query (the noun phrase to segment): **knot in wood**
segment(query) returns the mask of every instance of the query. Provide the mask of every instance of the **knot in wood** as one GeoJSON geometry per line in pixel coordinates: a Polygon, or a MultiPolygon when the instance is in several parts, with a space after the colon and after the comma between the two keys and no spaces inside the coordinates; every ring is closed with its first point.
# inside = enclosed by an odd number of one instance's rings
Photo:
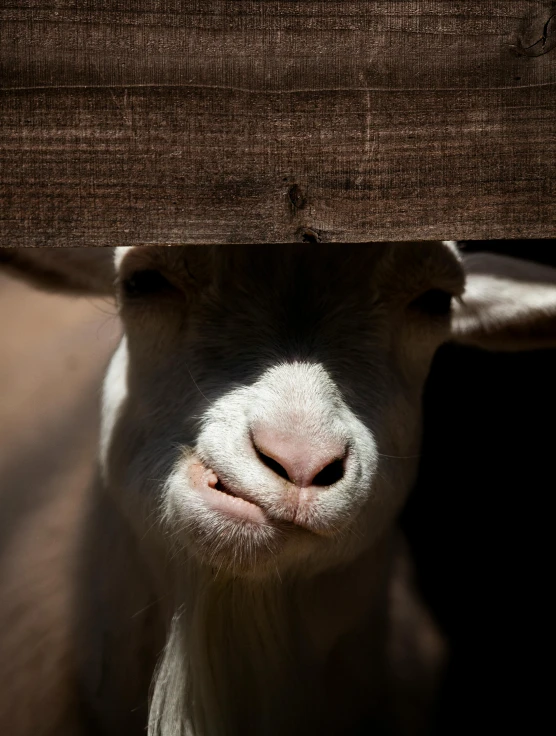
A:
{"type": "Polygon", "coordinates": [[[519,55],[534,57],[541,56],[548,53],[556,47],[556,12],[552,12],[549,16],[546,10],[525,23],[519,36],[517,44],[511,48],[519,55]]]}
{"type": "Polygon", "coordinates": [[[301,238],[302,242],[309,243],[317,243],[321,242],[321,236],[319,232],[311,228],[305,227],[299,231],[301,238]]]}
{"type": "Polygon", "coordinates": [[[290,201],[293,206],[296,210],[301,209],[305,206],[306,202],[306,198],[302,189],[298,184],[293,184],[290,188],[288,193],[290,201]]]}

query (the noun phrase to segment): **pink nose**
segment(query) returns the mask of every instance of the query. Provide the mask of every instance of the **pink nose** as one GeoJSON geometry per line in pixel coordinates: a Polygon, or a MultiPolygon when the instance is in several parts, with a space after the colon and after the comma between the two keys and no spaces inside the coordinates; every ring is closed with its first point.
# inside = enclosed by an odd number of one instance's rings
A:
{"type": "Polygon", "coordinates": [[[275,473],[301,488],[312,486],[328,486],[339,481],[344,475],[344,461],[347,449],[344,444],[332,439],[318,441],[306,438],[295,433],[283,433],[266,426],[258,426],[252,433],[252,440],[260,460],[275,473]]]}

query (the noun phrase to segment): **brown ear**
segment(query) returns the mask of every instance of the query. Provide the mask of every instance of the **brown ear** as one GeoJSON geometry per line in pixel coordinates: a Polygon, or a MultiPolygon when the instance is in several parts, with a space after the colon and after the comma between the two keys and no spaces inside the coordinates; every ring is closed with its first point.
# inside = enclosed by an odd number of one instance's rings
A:
{"type": "Polygon", "coordinates": [[[87,247],[81,248],[43,247],[34,248],[8,247],[0,247],[0,268],[17,276],[42,289],[76,295],[113,295],[115,274],[114,261],[114,248],[87,247]]]}
{"type": "Polygon", "coordinates": [[[466,288],[461,300],[456,302],[452,323],[452,339],[458,342],[492,350],[512,351],[556,347],[556,269],[535,263],[504,256],[483,253],[464,256],[463,261],[466,274],[466,288]]]}

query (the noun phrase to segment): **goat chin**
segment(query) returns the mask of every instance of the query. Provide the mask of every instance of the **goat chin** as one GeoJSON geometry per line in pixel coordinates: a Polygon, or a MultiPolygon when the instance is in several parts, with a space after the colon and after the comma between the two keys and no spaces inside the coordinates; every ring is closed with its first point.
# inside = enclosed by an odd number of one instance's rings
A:
{"type": "MultiPolygon", "coordinates": [[[[419,664],[426,658],[436,673],[439,660],[428,642],[419,642],[414,630],[431,631],[428,620],[419,628],[413,598],[401,601],[399,591],[409,589],[405,582],[400,586],[399,560],[405,560],[405,553],[396,534],[341,569],[308,579],[297,576],[269,577],[266,581],[217,575],[192,558],[182,568],[176,588],[176,610],[171,621],[164,650],[153,679],[148,736],[233,736],[246,733],[266,735],[349,733],[351,727],[369,716],[379,723],[390,720],[388,697],[388,658],[402,637],[404,668],[410,647],[419,664]],[[400,620],[413,605],[410,628],[400,620]],[[420,647],[428,649],[427,657],[417,651],[420,647]],[[396,610],[384,615],[393,602],[396,610]],[[361,687],[369,695],[361,698],[361,687]],[[392,588],[392,571],[397,582],[392,588]]],[[[406,733],[420,733],[413,723],[406,733]]],[[[423,671],[422,684],[428,676],[423,671]]]]}
{"type": "Polygon", "coordinates": [[[155,675],[149,722],[149,736],[202,736],[246,733],[279,734],[298,732],[301,714],[315,716],[317,709],[310,704],[315,699],[308,676],[309,663],[304,667],[297,646],[295,652],[296,668],[291,667],[293,659],[292,645],[300,639],[293,625],[294,615],[298,602],[290,586],[282,586],[274,580],[267,584],[241,579],[217,580],[201,567],[190,563],[183,577],[179,597],[181,604],[173,617],[165,649],[155,675]]]}
{"type": "Polygon", "coordinates": [[[153,679],[148,736],[234,736],[253,733],[268,736],[351,733],[362,722],[410,735],[424,733],[445,654],[445,644],[412,585],[413,574],[403,539],[395,532],[353,562],[336,571],[312,578],[269,578],[265,581],[216,576],[192,558],[182,569],[176,591],[177,608],[169,627],[166,644],[153,679]]]}

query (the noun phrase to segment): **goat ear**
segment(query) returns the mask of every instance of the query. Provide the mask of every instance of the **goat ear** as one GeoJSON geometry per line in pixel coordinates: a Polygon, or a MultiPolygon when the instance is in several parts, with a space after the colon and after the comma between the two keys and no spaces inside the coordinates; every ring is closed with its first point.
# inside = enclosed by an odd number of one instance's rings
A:
{"type": "Polygon", "coordinates": [[[461,300],[456,302],[452,322],[452,339],[458,342],[487,349],[509,351],[556,347],[556,269],[535,263],[504,256],[483,253],[464,256],[463,262],[466,273],[466,288],[461,300]]]}
{"type": "Polygon", "coordinates": [[[63,248],[42,246],[33,248],[21,247],[0,247],[0,268],[17,276],[42,289],[62,293],[78,295],[108,295],[114,293],[115,270],[114,265],[114,248],[104,247],[93,247],[63,248]]]}

